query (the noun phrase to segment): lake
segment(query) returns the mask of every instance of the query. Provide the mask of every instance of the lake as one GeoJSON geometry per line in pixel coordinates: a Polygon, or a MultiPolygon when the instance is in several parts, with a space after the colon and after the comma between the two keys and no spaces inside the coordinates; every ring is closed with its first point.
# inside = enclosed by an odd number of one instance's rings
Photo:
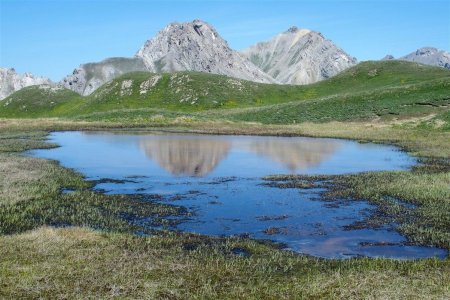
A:
{"type": "MultiPolygon", "coordinates": [[[[415,159],[393,146],[367,143],[363,144],[348,140],[300,137],[236,136],[151,133],[91,132],[56,132],[50,134],[49,141],[62,146],[54,149],[30,151],[32,156],[57,160],[64,166],[76,170],[86,176],[87,180],[99,180],[94,189],[110,194],[146,194],[155,196],[153,201],[186,207],[191,214],[167,229],[217,236],[246,236],[257,239],[266,239],[281,243],[288,249],[301,253],[326,258],[348,258],[358,256],[399,258],[404,259],[447,256],[447,250],[430,247],[409,245],[404,237],[394,230],[395,224],[375,229],[349,229],[353,223],[363,220],[373,212],[375,207],[363,200],[322,201],[321,194],[325,189],[320,187],[307,189],[289,188],[284,189],[268,185],[263,176],[282,174],[324,174],[331,175],[386,170],[407,170],[417,163],[415,159]]],[[[147,227],[148,219],[131,220],[147,227]]]]}

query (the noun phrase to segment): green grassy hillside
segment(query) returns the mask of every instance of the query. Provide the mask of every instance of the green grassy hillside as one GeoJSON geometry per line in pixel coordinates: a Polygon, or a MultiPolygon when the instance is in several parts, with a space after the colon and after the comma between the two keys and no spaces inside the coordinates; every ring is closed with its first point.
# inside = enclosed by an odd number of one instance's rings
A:
{"type": "Polygon", "coordinates": [[[22,89],[14,93],[2,101],[0,101],[0,117],[10,117],[14,118],[27,117],[36,117],[53,116],[57,115],[58,107],[65,103],[75,102],[81,97],[76,93],[68,89],[51,87],[47,85],[43,85],[41,86],[30,86],[22,89]]]}
{"type": "Polygon", "coordinates": [[[289,123],[306,121],[321,122],[335,120],[363,120],[395,116],[418,116],[448,110],[450,102],[450,70],[401,61],[362,62],[361,63],[328,80],[305,86],[262,84],[231,78],[225,76],[194,72],[181,72],[169,74],[154,74],[142,72],[128,73],[104,85],[89,96],[81,97],[69,91],[61,89],[50,95],[45,90],[35,87],[17,92],[6,99],[7,106],[0,106],[0,117],[21,117],[54,116],[86,119],[91,120],[130,120],[151,118],[156,115],[165,117],[184,116],[202,119],[226,119],[238,121],[253,121],[265,123],[289,123]]]}
{"type": "Polygon", "coordinates": [[[268,105],[263,107],[229,111],[220,114],[228,119],[239,121],[251,121],[272,124],[282,124],[308,121],[313,122],[367,120],[412,117],[417,117],[448,110],[450,105],[450,80],[445,78],[423,82],[403,87],[386,87],[381,89],[363,92],[339,94],[328,98],[320,98],[307,101],[297,101],[274,105],[268,105]]]}
{"type": "Polygon", "coordinates": [[[196,111],[222,107],[249,106],[254,104],[254,100],[266,92],[267,98],[273,97],[286,89],[286,87],[273,85],[269,86],[248,81],[240,80],[218,75],[194,72],[181,72],[169,74],[154,74],[142,72],[135,72],[126,74],[106,84],[97,90],[91,95],[82,99],[75,110],[71,109],[66,110],[71,114],[99,112],[121,109],[160,108],[169,110],[196,111]]]}

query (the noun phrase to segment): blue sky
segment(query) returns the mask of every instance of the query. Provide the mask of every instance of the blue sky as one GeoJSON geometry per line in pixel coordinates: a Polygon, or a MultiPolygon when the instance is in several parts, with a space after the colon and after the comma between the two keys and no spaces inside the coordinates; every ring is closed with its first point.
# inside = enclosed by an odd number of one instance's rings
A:
{"type": "Polygon", "coordinates": [[[450,0],[438,1],[397,0],[385,1],[362,0],[358,1],[280,1],[261,0],[257,1],[203,1],[187,0],[183,1],[105,0],[0,0],[0,67],[14,67],[19,72],[28,71],[58,80],[82,63],[95,61],[114,56],[133,56],[142,44],[170,22],[201,19],[212,24],[233,49],[241,49],[259,41],[265,40],[293,25],[318,31],[359,60],[379,59],[388,53],[398,57],[424,46],[431,46],[450,51],[450,0]]]}

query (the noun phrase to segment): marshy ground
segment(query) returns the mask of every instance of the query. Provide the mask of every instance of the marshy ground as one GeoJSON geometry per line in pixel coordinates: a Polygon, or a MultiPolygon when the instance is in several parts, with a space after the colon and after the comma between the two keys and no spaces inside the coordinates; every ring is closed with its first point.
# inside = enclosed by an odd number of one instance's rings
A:
{"type": "MultiPolygon", "coordinates": [[[[0,298],[74,298],[141,297],[174,299],[181,298],[398,298],[450,298],[450,260],[431,259],[411,261],[359,258],[347,260],[326,260],[279,250],[275,245],[243,238],[217,238],[164,231],[151,231],[148,236],[136,236],[137,226],[127,222],[125,216],[152,215],[156,222],[164,222],[165,216],[186,214],[183,207],[157,203],[135,196],[101,194],[91,190],[92,185],[79,174],[64,168],[54,161],[33,158],[20,155],[23,150],[53,147],[45,141],[48,130],[97,129],[128,126],[111,123],[81,123],[53,120],[3,120],[0,125],[0,176],[1,180],[0,203],[0,298]],[[64,193],[62,189],[72,189],[71,193],[64,193]]],[[[375,218],[366,220],[365,226],[378,226],[384,222],[397,222],[400,230],[412,243],[438,246],[450,250],[450,174],[449,169],[450,139],[447,131],[421,129],[412,125],[391,125],[371,123],[335,123],[305,124],[290,126],[265,126],[250,124],[244,127],[234,123],[186,124],[171,124],[162,130],[234,134],[300,135],[338,137],[369,141],[394,143],[422,158],[422,164],[411,171],[372,172],[355,175],[316,178],[306,177],[272,178],[272,181],[295,188],[325,180],[330,183],[329,197],[363,198],[376,205],[379,211],[375,218]]]]}

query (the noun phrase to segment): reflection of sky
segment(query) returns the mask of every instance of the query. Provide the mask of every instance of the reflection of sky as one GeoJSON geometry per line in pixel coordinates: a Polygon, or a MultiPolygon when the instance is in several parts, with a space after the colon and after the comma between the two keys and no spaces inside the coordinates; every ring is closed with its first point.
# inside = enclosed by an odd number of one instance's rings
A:
{"type": "Polygon", "coordinates": [[[293,137],[213,136],[197,135],[126,135],[95,133],[66,132],[51,134],[51,140],[63,146],[57,149],[32,151],[37,155],[51,158],[66,162],[70,167],[79,169],[91,176],[99,175],[111,177],[120,171],[121,175],[174,176],[199,176],[220,177],[224,176],[259,177],[272,174],[289,173],[314,174],[339,174],[378,170],[395,170],[409,167],[416,162],[413,158],[391,146],[372,144],[359,144],[353,141],[330,139],[320,139],[293,137]]]}
{"type": "Polygon", "coordinates": [[[400,245],[406,239],[396,232],[384,229],[344,230],[344,226],[360,221],[372,206],[360,201],[355,201],[330,207],[320,200],[320,189],[283,189],[266,187],[260,177],[267,175],[296,172],[307,174],[337,174],[375,170],[394,170],[411,166],[416,161],[403,152],[397,151],[395,147],[371,144],[359,144],[352,141],[329,139],[235,136],[185,135],[125,135],[98,133],[65,132],[51,134],[51,141],[62,146],[54,149],[32,151],[32,155],[59,160],[62,165],[75,169],[91,179],[107,178],[122,179],[131,176],[138,176],[122,183],[108,182],[100,183],[96,187],[112,194],[158,194],[165,197],[162,202],[184,206],[195,214],[191,217],[172,229],[211,235],[234,235],[246,233],[254,238],[269,239],[285,243],[295,251],[323,257],[350,257],[356,255],[381,256],[400,258],[414,258],[435,256],[444,257],[447,253],[441,249],[400,245]],[[264,230],[270,227],[284,228],[282,234],[267,235],[264,230]],[[361,242],[375,243],[384,241],[395,243],[388,246],[361,246],[361,242]],[[262,216],[286,216],[286,218],[266,221],[258,221],[262,216]]]}

